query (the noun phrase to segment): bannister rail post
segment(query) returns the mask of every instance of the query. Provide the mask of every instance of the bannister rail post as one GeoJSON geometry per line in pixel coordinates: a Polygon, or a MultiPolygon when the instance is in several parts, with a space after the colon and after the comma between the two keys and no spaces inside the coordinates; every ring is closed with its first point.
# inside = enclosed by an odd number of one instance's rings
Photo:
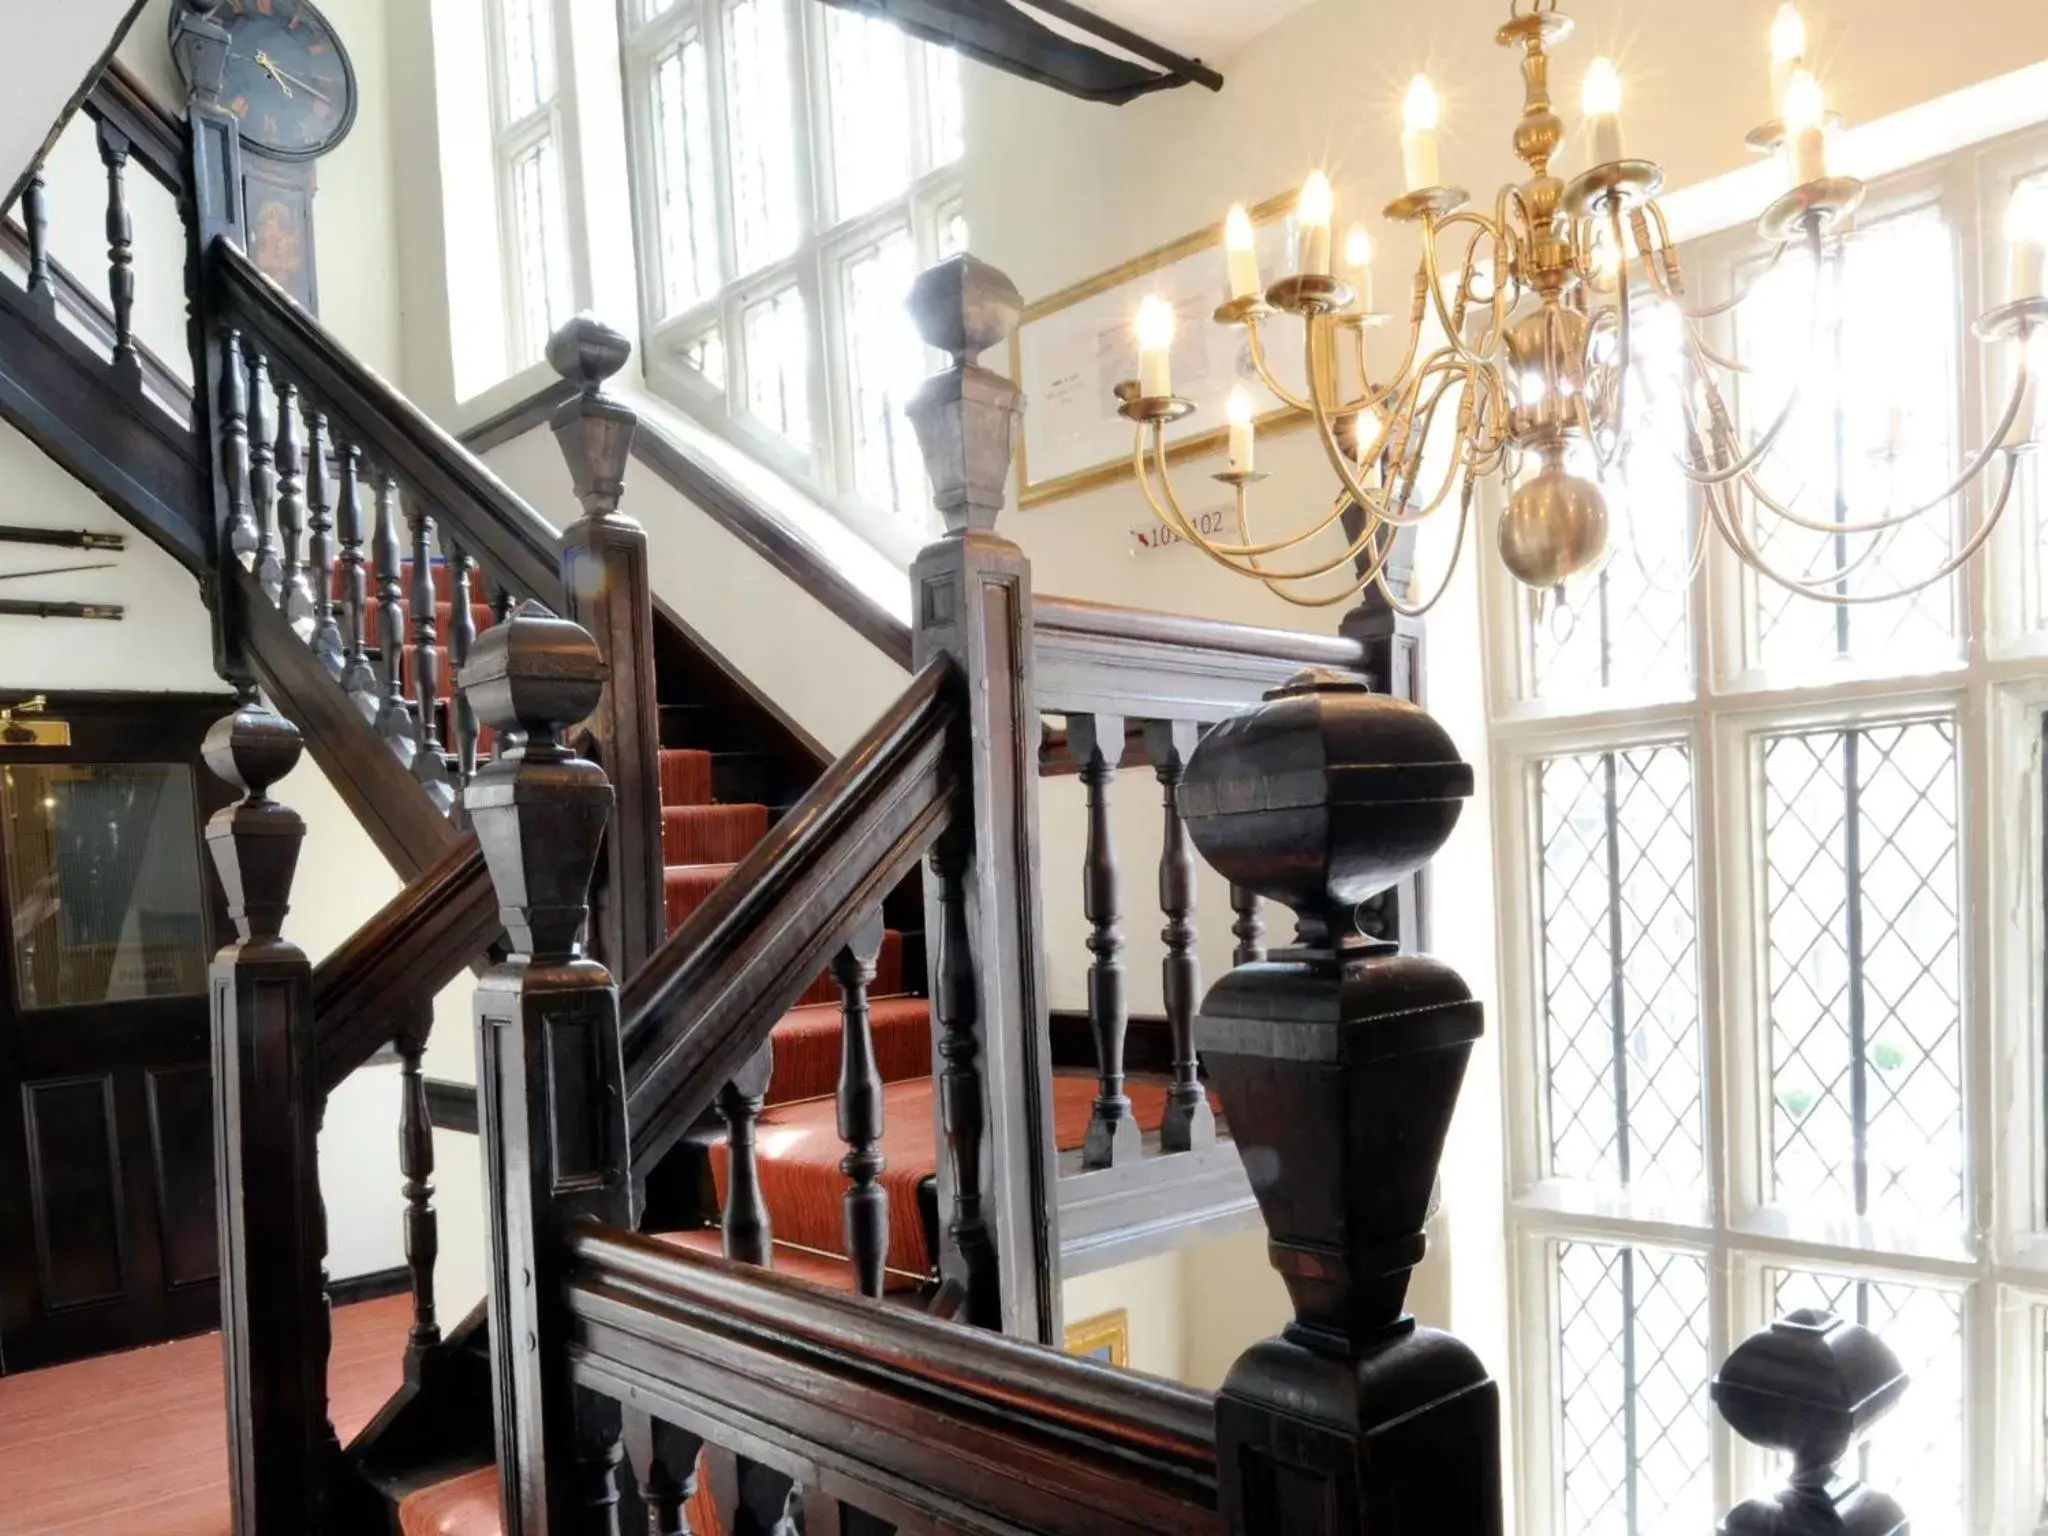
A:
{"type": "Polygon", "coordinates": [[[1430,859],[1450,833],[1474,780],[1445,732],[1417,707],[1370,693],[1358,676],[1312,669],[1209,733],[1190,755],[1178,801],[1198,851],[1231,882],[1291,907],[1298,921],[1295,945],[1230,971],[1206,993],[1195,1034],[1269,1232],[1269,1258],[1287,1285],[1296,1316],[1280,1336],[1253,1346],[1233,1366],[1216,1403],[1220,1507],[1235,1536],[1334,1536],[1338,1533],[1430,1531],[1431,1536],[1495,1536],[1503,1527],[1498,1390],[1479,1360],[1457,1338],[1417,1325],[1404,1309],[1410,1269],[1423,1257],[1430,1195],[1471,1047],[1482,1031],[1481,1007],[1451,969],[1360,933],[1362,904],[1430,859]]]}
{"type": "Polygon", "coordinates": [[[243,796],[210,820],[205,837],[228,900],[237,938],[216,956],[211,971],[216,1167],[232,1520],[236,1536],[300,1536],[328,1529],[329,1496],[340,1450],[327,1414],[328,1305],[324,1287],[325,1221],[319,1182],[318,1135],[322,1104],[317,1084],[310,963],[280,932],[306,827],[298,814],[269,797],[269,788],[298,762],[302,743],[292,724],[249,701],[214,726],[203,749],[209,767],[243,796]]]}
{"type": "Polygon", "coordinates": [[[530,603],[482,637],[461,679],[481,718],[509,743],[502,756],[479,770],[464,796],[499,896],[510,956],[485,974],[475,994],[481,1146],[486,1173],[486,1225],[497,1463],[506,1536],[618,1531],[620,1406],[570,1384],[566,1300],[567,1234],[575,1222],[630,1225],[630,1179],[617,989],[607,969],[581,952],[591,876],[613,797],[602,770],[566,747],[563,734],[597,705],[605,666],[589,634],[530,603]]]}
{"type": "Polygon", "coordinates": [[[935,1076],[941,1081],[940,1270],[969,1320],[1049,1344],[1060,1338],[1054,1144],[1038,844],[1037,755],[1041,728],[1034,690],[1030,563],[995,527],[1006,493],[1021,396],[1016,387],[974,360],[1015,330],[1022,300],[1005,275],[965,254],[925,271],[913,286],[908,307],[925,342],[952,357],[951,366],[926,381],[908,405],[946,532],[912,566],[915,668],[944,653],[955,657],[969,683],[970,729],[959,738],[972,811],[942,838],[926,888],[927,932],[939,936],[933,967],[935,1076]]]}
{"type": "Polygon", "coordinates": [[[586,312],[566,323],[548,343],[548,361],[581,392],[558,409],[550,422],[585,516],[563,531],[561,563],[567,617],[593,634],[610,672],[593,721],[599,762],[610,778],[617,798],[595,892],[595,950],[621,979],[635,974],[666,936],[659,766],[659,712],[655,681],[653,612],[646,532],[619,509],[624,475],[637,422],[635,411],[603,388],[631,356],[628,339],[586,312]]]}
{"type": "Polygon", "coordinates": [[[1722,1536],[1904,1536],[1908,1522],[1898,1502],[1837,1468],[1898,1402],[1910,1383],[1893,1352],[1872,1331],[1823,1311],[1801,1309],[1778,1320],[1737,1347],[1712,1383],[1712,1398],[1732,1430],[1750,1443],[1789,1456],[1792,1464],[1784,1489],[1772,1497],[1749,1499],[1732,1510],[1718,1528],[1722,1536]]]}

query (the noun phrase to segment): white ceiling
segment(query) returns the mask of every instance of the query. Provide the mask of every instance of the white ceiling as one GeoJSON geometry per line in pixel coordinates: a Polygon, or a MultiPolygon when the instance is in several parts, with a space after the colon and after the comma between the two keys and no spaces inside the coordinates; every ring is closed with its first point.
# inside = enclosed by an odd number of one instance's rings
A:
{"type": "MultiPolygon", "coordinates": [[[[1312,0],[1075,0],[1087,10],[1184,55],[1219,65],[1251,40],[1312,0]]],[[[1040,17],[1057,30],[1072,31],[1051,18],[1040,17]]],[[[1027,9],[1030,0],[1019,0],[1027,9]]],[[[1098,39],[1087,39],[1103,47],[1098,39]]]]}

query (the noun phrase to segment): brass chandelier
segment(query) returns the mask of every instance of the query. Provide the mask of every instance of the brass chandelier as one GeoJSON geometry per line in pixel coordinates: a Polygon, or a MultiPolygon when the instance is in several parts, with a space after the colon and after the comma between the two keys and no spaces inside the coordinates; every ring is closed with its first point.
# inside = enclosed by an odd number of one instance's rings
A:
{"type": "MultiPolygon", "coordinates": [[[[1232,294],[1213,319],[1244,332],[1243,353],[1267,391],[1311,420],[1339,486],[1333,505],[1290,534],[1257,538],[1249,501],[1255,482],[1252,402],[1240,384],[1229,399],[1230,466],[1214,477],[1235,493],[1237,541],[1208,537],[1183,507],[1169,471],[1165,428],[1196,409],[1171,389],[1174,310],[1163,298],[1147,298],[1136,317],[1141,377],[1117,387],[1121,413],[1137,425],[1132,468],[1158,520],[1216,560],[1302,607],[1335,606],[1372,585],[1397,612],[1418,616],[1440,600],[1467,542],[1478,484],[1498,475],[1508,491],[1497,529],[1500,559],[1515,579],[1543,593],[1604,564],[1611,544],[1604,482],[1617,471],[1632,436],[1628,413],[1648,305],[1674,317],[1686,383],[1658,398],[1676,406],[1683,445],[1645,444],[1645,451],[1670,452],[1700,501],[1685,580],[1700,568],[1709,527],[1759,576],[1791,592],[1834,604],[1887,602],[1945,579],[1983,548],[2013,494],[2019,453],[2034,444],[2035,410],[2028,340],[2048,330],[2042,275],[2048,240],[2048,195],[2022,186],[2006,216],[2013,256],[2007,301],[1976,321],[1979,339],[2018,348],[2016,382],[1993,430],[1935,497],[1868,517],[1814,516],[1768,486],[1764,472],[1800,401],[1801,379],[1781,408],[1745,441],[1723,390],[1746,369],[1709,340],[1704,327],[1753,298],[1764,274],[1727,302],[1695,310],[1660,206],[1661,169],[1621,151],[1619,77],[1607,59],[1593,61],[1582,97],[1592,167],[1567,182],[1551,170],[1566,130],[1549,97],[1550,49],[1573,29],[1553,0],[1516,0],[1495,40],[1521,51],[1526,100],[1513,145],[1531,176],[1498,190],[1490,217],[1438,174],[1436,95],[1422,76],[1409,87],[1401,142],[1406,192],[1384,210],[1389,219],[1418,227],[1421,246],[1400,367],[1382,383],[1370,377],[1366,333],[1391,317],[1372,312],[1369,236],[1355,225],[1343,243],[1348,279],[1332,274],[1332,188],[1321,170],[1309,175],[1296,206],[1297,272],[1262,286],[1249,217],[1232,207],[1223,234],[1232,294]],[[1901,528],[1952,502],[1995,466],[2001,471],[1988,510],[1941,564],[1883,592],[1848,584],[1901,528]],[[1396,538],[1456,501],[1457,539],[1441,583],[1421,600],[1388,580],[1396,538]],[[1766,557],[1773,521],[1833,538],[1839,567],[1817,575],[1783,570],[1766,557]],[[1269,365],[1260,326],[1279,312],[1301,317],[1305,335],[1306,396],[1286,388],[1269,365]],[[1275,562],[1321,538],[1331,541],[1309,556],[1275,562]]],[[[1758,226],[1771,251],[1764,273],[1797,251],[1811,264],[1816,329],[1827,279],[1866,187],[1830,171],[1822,93],[1804,62],[1805,27],[1788,0],[1770,28],[1774,119],[1748,136],[1751,147],[1784,155],[1791,187],[1765,210],[1758,226]]]]}

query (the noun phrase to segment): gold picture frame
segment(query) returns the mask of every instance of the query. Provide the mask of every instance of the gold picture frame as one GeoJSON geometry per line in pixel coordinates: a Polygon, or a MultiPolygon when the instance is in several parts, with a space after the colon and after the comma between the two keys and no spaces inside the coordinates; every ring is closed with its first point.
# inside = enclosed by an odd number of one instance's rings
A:
{"type": "MultiPolygon", "coordinates": [[[[1243,368],[1215,369],[1219,356],[1242,348],[1242,337],[1213,324],[1211,314],[1229,297],[1221,221],[1025,307],[1009,342],[1010,375],[1024,394],[1024,414],[1015,453],[1017,505],[1027,509],[1113,483],[1130,473],[1129,425],[1115,415],[1112,371],[1135,377],[1135,353],[1127,370],[1110,360],[1144,291],[1170,290],[1181,323],[1173,352],[1178,384],[1195,372],[1182,366],[1192,347],[1202,384],[1184,390],[1200,407],[1185,427],[1168,428],[1169,462],[1219,451],[1228,441],[1222,399],[1243,368]]],[[[1249,209],[1265,272],[1291,268],[1292,220],[1297,194],[1290,190],[1249,209]]],[[[1256,419],[1263,432],[1287,432],[1307,424],[1310,416],[1278,402],[1256,419]]],[[[1269,345],[1270,361],[1290,388],[1298,345],[1269,345]]],[[[1274,325],[1299,326],[1298,321],[1282,316],[1274,325]]]]}
{"type": "Polygon", "coordinates": [[[1129,1363],[1129,1315],[1127,1309],[1118,1308],[1067,1324],[1064,1335],[1064,1349],[1069,1355],[1100,1360],[1117,1367],[1127,1367],[1129,1363]]]}

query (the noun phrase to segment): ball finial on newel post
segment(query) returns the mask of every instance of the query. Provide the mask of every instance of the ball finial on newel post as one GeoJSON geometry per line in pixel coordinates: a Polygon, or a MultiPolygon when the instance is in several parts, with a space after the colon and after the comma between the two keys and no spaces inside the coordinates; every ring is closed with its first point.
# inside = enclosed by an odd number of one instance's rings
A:
{"type": "Polygon", "coordinates": [[[1197,849],[1226,879],[1294,911],[1296,944],[1228,973],[1208,991],[1195,1027],[1198,1045],[1268,1227],[1270,1259],[1287,1284],[1296,1315],[1284,1332],[1240,1356],[1217,1400],[1218,1460],[1231,1532],[1331,1536],[1339,1532],[1429,1530],[1433,1536],[1493,1536],[1502,1520],[1498,1389],[1460,1340],[1417,1325],[1404,1308],[1409,1272],[1422,1257],[1433,1183],[1471,1048],[1482,1032],[1481,1008],[1452,969],[1359,932],[1360,906],[1431,859],[1451,833],[1474,778],[1442,727],[1413,704],[1369,692],[1357,676],[1311,669],[1211,732],[1192,753],[1179,799],[1197,849]]]}
{"type": "Polygon", "coordinates": [[[964,252],[923,271],[912,286],[907,306],[924,342],[951,357],[952,366],[928,378],[905,407],[918,435],[937,507],[950,535],[991,531],[1004,504],[1022,396],[1012,381],[978,364],[977,357],[1013,334],[1022,310],[1022,299],[1006,274],[964,252]]]}

